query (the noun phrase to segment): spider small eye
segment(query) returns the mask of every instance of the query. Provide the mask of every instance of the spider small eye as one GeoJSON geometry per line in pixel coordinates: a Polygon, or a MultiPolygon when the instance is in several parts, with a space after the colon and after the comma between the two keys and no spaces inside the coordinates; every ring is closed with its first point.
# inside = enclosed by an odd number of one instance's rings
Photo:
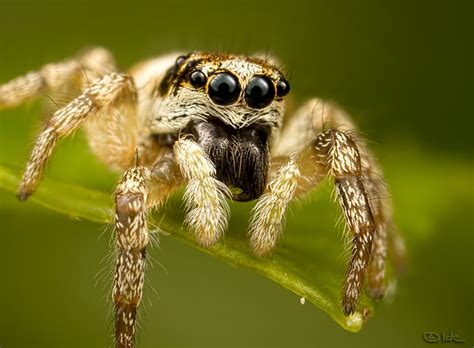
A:
{"type": "Polygon", "coordinates": [[[280,97],[282,97],[288,94],[290,90],[290,86],[288,82],[287,81],[282,79],[283,80],[279,80],[276,85],[277,87],[277,95],[280,97]]]}
{"type": "Polygon", "coordinates": [[[219,105],[227,105],[231,104],[237,100],[240,94],[241,88],[238,79],[233,75],[227,72],[223,72],[218,74],[213,77],[209,85],[209,95],[212,101],[219,105]]]}
{"type": "Polygon", "coordinates": [[[182,65],[186,60],[186,57],[184,56],[180,56],[176,59],[175,63],[176,67],[178,67],[182,65]]]}
{"type": "Polygon", "coordinates": [[[198,88],[203,87],[206,83],[207,79],[206,75],[202,72],[198,70],[195,71],[190,74],[190,82],[193,87],[198,88]]]}
{"type": "Polygon", "coordinates": [[[254,76],[249,82],[246,89],[246,93],[245,97],[247,102],[250,107],[257,108],[263,108],[269,105],[273,100],[275,96],[275,88],[272,81],[269,77],[263,76],[254,76]]]}

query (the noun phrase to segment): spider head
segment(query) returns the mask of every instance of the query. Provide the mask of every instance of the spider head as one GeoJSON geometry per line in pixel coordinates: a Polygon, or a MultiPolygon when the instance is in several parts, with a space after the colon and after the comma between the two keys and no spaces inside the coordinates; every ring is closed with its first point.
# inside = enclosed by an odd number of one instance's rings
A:
{"type": "Polygon", "coordinates": [[[182,129],[193,119],[199,119],[218,118],[224,123],[237,129],[246,127],[253,124],[264,124],[272,128],[280,127],[283,111],[284,97],[289,93],[289,85],[284,76],[271,60],[265,58],[220,54],[192,53],[185,56],[179,56],[172,67],[170,67],[157,88],[156,104],[151,121],[152,132],[176,132],[182,129]]]}
{"type": "Polygon", "coordinates": [[[280,128],[284,106],[284,98],[289,91],[289,84],[276,66],[268,59],[232,55],[193,53],[178,57],[157,88],[158,95],[151,123],[151,131],[157,133],[189,133],[199,142],[216,166],[217,178],[235,190],[234,199],[242,201],[254,199],[262,194],[265,186],[268,168],[268,140],[274,130],[280,128]]]}

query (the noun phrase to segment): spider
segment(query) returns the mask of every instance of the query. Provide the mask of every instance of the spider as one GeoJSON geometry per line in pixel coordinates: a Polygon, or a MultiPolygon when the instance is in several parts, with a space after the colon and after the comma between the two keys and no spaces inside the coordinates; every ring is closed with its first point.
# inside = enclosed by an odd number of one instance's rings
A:
{"type": "Polygon", "coordinates": [[[123,172],[115,190],[115,211],[114,224],[117,256],[112,294],[115,317],[115,347],[134,347],[137,311],[142,297],[146,264],[146,247],[150,239],[146,216],[148,211],[163,204],[178,187],[186,185],[184,199],[187,213],[185,222],[201,246],[208,247],[217,242],[225,233],[229,216],[228,199],[239,201],[258,200],[253,209],[248,232],[250,248],[260,257],[268,255],[276,245],[283,229],[285,212],[290,201],[310,191],[328,176],[334,180],[337,195],[351,238],[351,256],[342,289],[342,312],[349,316],[356,311],[365,280],[371,297],[379,300],[384,294],[384,274],[387,245],[399,250],[403,248],[393,224],[392,211],[382,173],[363,140],[354,132],[355,126],[345,112],[333,103],[315,99],[308,101],[290,117],[284,113],[285,100],[290,90],[290,85],[273,60],[267,57],[193,52],[186,55],[170,54],[138,63],[126,73],[120,72],[110,52],[97,46],[83,51],[73,58],[45,66],[0,86],[0,108],[14,107],[40,94],[81,90],[68,104],[52,113],[36,140],[18,190],[18,198],[25,201],[35,190],[58,141],[83,126],[92,152],[111,169],[123,172]]]}

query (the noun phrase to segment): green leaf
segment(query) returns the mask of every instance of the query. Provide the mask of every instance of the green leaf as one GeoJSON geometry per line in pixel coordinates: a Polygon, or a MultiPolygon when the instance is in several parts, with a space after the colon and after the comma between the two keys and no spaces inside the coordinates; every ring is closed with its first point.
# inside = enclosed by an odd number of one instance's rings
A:
{"type": "MultiPolygon", "coordinates": [[[[209,249],[201,248],[195,243],[191,234],[182,227],[183,215],[179,193],[154,217],[161,230],[167,232],[162,234],[171,236],[196,248],[236,266],[254,271],[270,279],[320,308],[327,313],[340,325],[347,330],[356,332],[361,329],[369,313],[373,313],[373,303],[363,295],[360,305],[360,311],[348,318],[341,313],[340,293],[345,264],[340,257],[342,246],[341,238],[334,232],[334,224],[326,221],[335,221],[334,209],[325,202],[319,206],[317,201],[298,209],[298,213],[289,218],[284,238],[272,256],[262,259],[255,257],[247,245],[246,232],[248,217],[252,204],[231,203],[232,217],[229,230],[224,239],[209,249]],[[315,233],[322,228],[315,226],[315,221],[320,220],[327,233],[315,233]],[[322,213],[315,219],[314,212],[322,213]],[[321,219],[324,215],[330,218],[321,219]]],[[[102,223],[109,223],[113,215],[112,198],[111,194],[59,182],[50,178],[46,177],[30,200],[50,209],[63,213],[75,218],[82,218],[102,223]]],[[[0,187],[11,192],[16,192],[19,179],[19,170],[10,166],[0,166],[0,187]]],[[[316,193],[329,196],[327,186],[316,193]]]]}

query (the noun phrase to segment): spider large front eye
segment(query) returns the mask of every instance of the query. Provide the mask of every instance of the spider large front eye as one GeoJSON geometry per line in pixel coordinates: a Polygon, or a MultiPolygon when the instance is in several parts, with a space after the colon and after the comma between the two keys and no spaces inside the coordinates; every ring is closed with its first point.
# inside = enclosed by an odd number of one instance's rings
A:
{"type": "Polygon", "coordinates": [[[209,95],[212,101],[219,105],[227,105],[231,104],[237,100],[240,94],[240,85],[238,79],[233,75],[227,72],[223,72],[218,74],[214,76],[209,85],[209,95]]]}
{"type": "Polygon", "coordinates": [[[247,102],[250,107],[257,108],[263,108],[269,105],[273,100],[275,96],[275,88],[272,81],[268,77],[264,76],[255,76],[250,80],[246,89],[245,97],[247,102]]]}

